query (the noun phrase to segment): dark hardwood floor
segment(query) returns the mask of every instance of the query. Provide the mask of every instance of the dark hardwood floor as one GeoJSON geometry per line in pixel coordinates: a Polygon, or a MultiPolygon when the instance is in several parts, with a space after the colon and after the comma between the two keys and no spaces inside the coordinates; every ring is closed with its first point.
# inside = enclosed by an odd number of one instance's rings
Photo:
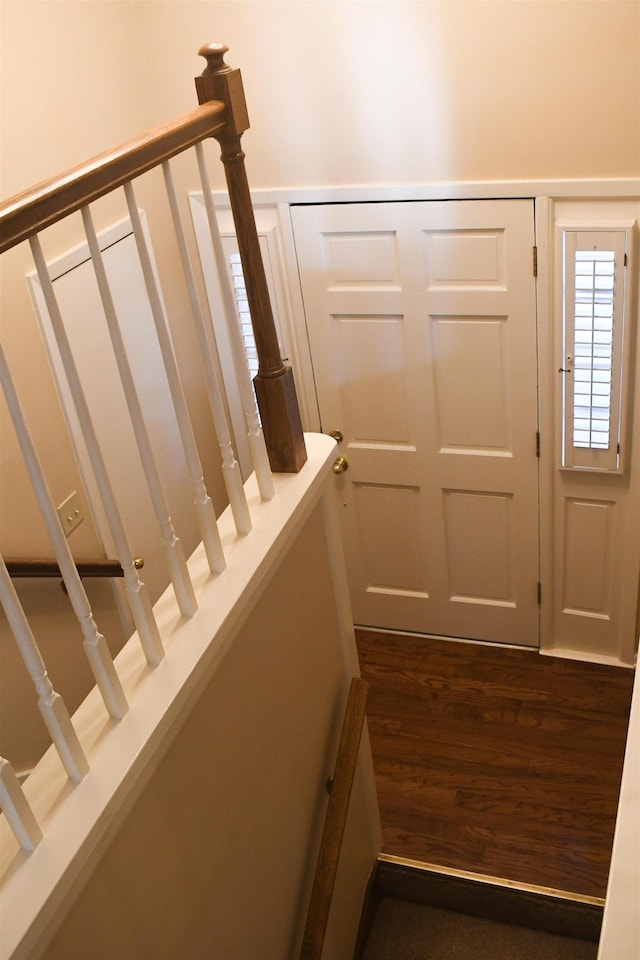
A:
{"type": "Polygon", "coordinates": [[[533,651],[356,630],[362,673],[369,682],[368,719],[384,835],[383,853],[593,897],[605,896],[634,671],[543,656],[533,651]]]}

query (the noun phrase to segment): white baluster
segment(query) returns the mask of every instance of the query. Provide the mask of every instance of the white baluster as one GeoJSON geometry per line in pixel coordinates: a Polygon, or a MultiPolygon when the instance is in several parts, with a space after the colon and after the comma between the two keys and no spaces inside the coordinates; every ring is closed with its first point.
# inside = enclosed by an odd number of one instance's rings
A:
{"type": "Polygon", "coordinates": [[[3,559],[0,557],[0,600],[26,666],[38,694],[38,706],[70,780],[79,781],[87,774],[89,768],[62,697],[55,691],[48,677],[45,665],[3,559]]]}
{"type": "Polygon", "coordinates": [[[0,757],[0,807],[5,815],[18,842],[23,849],[29,852],[33,851],[43,837],[43,835],[11,764],[4,758],[0,757]]]}
{"type": "Polygon", "coordinates": [[[164,658],[164,651],[148,593],[144,584],[140,579],[126,535],[91,419],[62,319],[60,310],[48,272],[38,235],[29,240],[43,294],[80,424],[115,545],[116,552],[124,573],[127,598],[147,661],[151,666],[155,666],[164,658]]]}
{"type": "Polygon", "coordinates": [[[231,343],[235,370],[248,431],[247,435],[252,459],[262,500],[267,501],[273,498],[275,490],[250,375],[248,368],[234,297],[225,263],[225,257],[214,207],[202,144],[198,143],[195,148],[197,156],[205,208],[212,242],[217,272],[231,343]]]}
{"type": "Polygon", "coordinates": [[[4,353],[0,345],[0,378],[27,469],[38,500],[39,505],[74,612],[80,624],[84,637],[84,647],[94,676],[110,716],[115,719],[121,719],[128,710],[127,700],[117,674],[104,636],[98,631],[87,595],[77,570],[67,541],[63,531],[16,392],[6,361],[4,353]]]}
{"type": "Polygon", "coordinates": [[[205,486],[202,468],[189,416],[162,302],[140,216],[137,207],[131,182],[124,185],[126,199],[146,288],[173,403],[179,430],[194,491],[194,499],[201,534],[210,569],[214,573],[222,572],[226,564],[212,503],[205,486]]]}
{"type": "Polygon", "coordinates": [[[160,527],[161,543],[167,563],[179,608],[183,616],[190,618],[197,611],[197,603],[181,542],[175,532],[152,449],[118,321],[100,247],[89,208],[85,206],[82,210],[83,222],[107,324],[119,372],[156,518],[160,527]]]}
{"type": "MultiPolygon", "coordinates": [[[[207,336],[207,325],[205,321],[204,309],[197,291],[194,275],[192,269],[169,162],[163,164],[164,178],[183,270],[202,357],[208,394],[222,456],[222,470],[228,496],[238,534],[245,535],[250,531],[252,526],[239,464],[236,459],[218,375],[213,361],[214,351],[217,358],[217,348],[212,336],[207,336]]],[[[213,328],[209,319],[208,330],[213,328]]]]}

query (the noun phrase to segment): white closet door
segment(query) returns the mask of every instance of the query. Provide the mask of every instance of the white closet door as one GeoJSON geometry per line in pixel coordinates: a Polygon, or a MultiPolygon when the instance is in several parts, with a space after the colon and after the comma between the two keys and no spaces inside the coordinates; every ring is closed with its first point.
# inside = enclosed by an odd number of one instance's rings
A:
{"type": "Polygon", "coordinates": [[[348,462],[348,470],[336,476],[355,621],[364,625],[535,646],[539,643],[539,606],[536,318],[532,252],[534,241],[533,204],[521,200],[383,203],[303,206],[291,210],[323,431],[340,430],[344,436],[338,451],[348,462]]]}

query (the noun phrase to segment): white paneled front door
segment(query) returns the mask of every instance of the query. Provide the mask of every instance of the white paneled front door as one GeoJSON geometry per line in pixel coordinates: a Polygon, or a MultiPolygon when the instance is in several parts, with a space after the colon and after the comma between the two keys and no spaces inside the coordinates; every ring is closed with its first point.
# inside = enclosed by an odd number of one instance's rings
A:
{"type": "Polygon", "coordinates": [[[344,434],[337,451],[349,467],[336,476],[355,622],[364,625],[535,646],[539,643],[539,585],[536,325],[532,249],[534,242],[533,203],[526,200],[504,200],[316,205],[292,207],[293,226],[323,431],[344,434]]]}

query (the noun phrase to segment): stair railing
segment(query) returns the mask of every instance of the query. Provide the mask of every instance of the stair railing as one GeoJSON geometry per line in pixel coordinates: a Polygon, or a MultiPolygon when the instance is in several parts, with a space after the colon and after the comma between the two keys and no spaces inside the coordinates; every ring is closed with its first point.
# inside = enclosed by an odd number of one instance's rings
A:
{"type": "MultiPolygon", "coordinates": [[[[165,655],[160,631],[116,502],[46,261],[40,236],[48,227],[80,211],[113,350],[158,527],[169,576],[182,618],[194,617],[198,602],[179,537],[173,526],[123,342],[120,325],[92,217],[91,203],[123,188],[191,483],[201,537],[211,575],[218,576],[227,564],[212,503],[208,492],[170,335],[162,294],[139,215],[133,180],[158,167],[162,172],[181,266],[203,362],[207,392],[220,447],[222,471],[238,537],[250,533],[252,521],[228,421],[208,305],[197,289],[171,171],[171,160],[194,147],[209,220],[213,252],[219,254],[221,247],[202,144],[212,136],[220,142],[236,226],[260,365],[255,384],[258,412],[243,352],[233,295],[225,263],[217,258],[218,283],[223,293],[245,413],[249,442],[261,500],[268,501],[275,494],[271,472],[299,472],[307,458],[291,370],[280,359],[240,142],[248,123],[240,72],[224,64],[225,47],[211,43],[199,51],[208,62],[202,76],[195,79],[201,106],[83,164],[0,204],[0,254],[23,242],[29,243],[70,391],[108,523],[131,612],[148,665],[154,669],[165,655]]],[[[21,450],[55,554],[55,560],[83,633],[85,649],[109,716],[118,721],[129,707],[106,642],[96,626],[80,574],[68,548],[6,361],[0,347],[0,377],[21,450]]],[[[44,662],[3,560],[0,564],[0,598],[26,666],[36,688],[39,705],[69,777],[77,782],[87,774],[87,766],[65,704],[51,685],[44,662]]],[[[0,802],[23,849],[32,849],[41,836],[9,762],[0,760],[0,802]]]]}
{"type": "MultiPolygon", "coordinates": [[[[12,557],[5,556],[4,561],[11,579],[24,578],[62,578],[62,571],[56,560],[50,558],[12,557]]],[[[74,561],[80,578],[124,578],[124,571],[118,561],[106,558],[97,558],[74,561]]],[[[135,558],[134,563],[138,570],[144,566],[143,558],[135,558]]]]}

